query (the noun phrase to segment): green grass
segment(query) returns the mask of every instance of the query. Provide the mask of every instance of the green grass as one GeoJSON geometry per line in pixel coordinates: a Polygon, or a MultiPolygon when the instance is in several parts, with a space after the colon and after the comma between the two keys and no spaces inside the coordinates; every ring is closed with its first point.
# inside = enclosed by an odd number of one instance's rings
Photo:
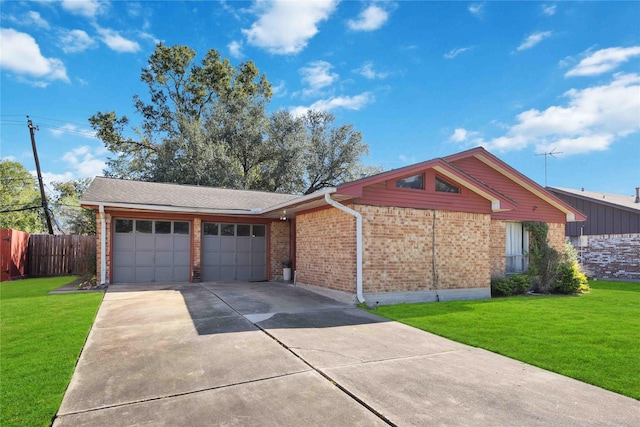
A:
{"type": "Polygon", "coordinates": [[[3,282],[0,286],[0,426],[49,426],[58,409],[104,293],[79,293],[59,295],[47,295],[48,291],[72,282],[76,277],[55,277],[40,279],[29,279],[11,282],[3,282]]]}
{"type": "Polygon", "coordinates": [[[482,348],[640,400],[640,284],[619,282],[591,281],[591,292],[578,296],[527,296],[475,301],[456,301],[435,303],[380,306],[374,313],[462,343],[482,348]]]}

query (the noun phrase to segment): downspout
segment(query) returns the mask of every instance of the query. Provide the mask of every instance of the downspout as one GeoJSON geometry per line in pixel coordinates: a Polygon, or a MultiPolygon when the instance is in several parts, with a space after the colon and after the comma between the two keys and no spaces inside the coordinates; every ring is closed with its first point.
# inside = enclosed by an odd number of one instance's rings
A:
{"type": "Polygon", "coordinates": [[[104,205],[100,203],[99,208],[101,223],[101,253],[100,257],[101,275],[100,284],[106,284],[106,221],[104,209],[104,205]]]}
{"type": "Polygon", "coordinates": [[[329,193],[325,193],[325,201],[330,205],[356,218],[356,295],[359,303],[364,303],[365,299],[363,295],[362,282],[362,217],[360,213],[339,203],[331,198],[329,193]]]}

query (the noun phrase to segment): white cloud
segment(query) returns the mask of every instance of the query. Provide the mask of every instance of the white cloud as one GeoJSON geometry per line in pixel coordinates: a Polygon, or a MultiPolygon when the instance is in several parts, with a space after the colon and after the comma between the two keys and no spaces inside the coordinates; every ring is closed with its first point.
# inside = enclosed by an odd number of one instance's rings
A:
{"type": "Polygon", "coordinates": [[[554,4],[548,5],[550,4],[544,4],[540,7],[542,8],[542,12],[543,14],[548,16],[552,16],[555,14],[556,10],[556,5],[554,4]]]}
{"type": "Polygon", "coordinates": [[[453,49],[443,56],[447,59],[452,59],[459,55],[460,54],[465,52],[471,49],[471,47],[464,47],[462,48],[457,48],[453,49]]]}
{"type": "Polygon", "coordinates": [[[389,15],[387,11],[373,4],[362,11],[355,20],[350,20],[346,23],[350,29],[354,31],[373,31],[382,27],[387,20],[389,15]]]}
{"type": "Polygon", "coordinates": [[[303,50],[310,39],[318,33],[318,24],[327,19],[335,11],[337,4],[337,0],[312,0],[298,1],[276,0],[271,1],[257,0],[255,9],[261,17],[248,29],[242,30],[249,44],[262,48],[273,54],[294,54],[303,50]]]}
{"type": "Polygon", "coordinates": [[[287,94],[286,83],[284,80],[281,80],[278,85],[272,86],[272,91],[273,97],[282,97],[286,95],[287,94]]]}
{"type": "Polygon", "coordinates": [[[373,63],[371,61],[367,61],[359,68],[353,71],[360,74],[366,78],[371,80],[376,79],[383,79],[388,77],[388,73],[380,72],[376,72],[373,67],[373,63]]]}
{"type": "Polygon", "coordinates": [[[550,37],[552,35],[552,31],[546,31],[542,32],[537,32],[530,35],[517,47],[517,51],[520,51],[532,48],[533,47],[545,39],[550,37]]]}
{"type": "Polygon", "coordinates": [[[482,17],[482,16],[484,12],[485,3],[474,3],[468,6],[468,11],[473,15],[477,17],[482,17]]]}
{"type": "Polygon", "coordinates": [[[39,86],[46,86],[49,81],[58,80],[69,81],[64,64],[60,59],[54,58],[47,58],[43,56],[37,43],[33,37],[28,34],[11,29],[0,28],[0,67],[11,71],[23,77],[24,75],[46,80],[35,83],[39,86]]]}
{"type": "Polygon", "coordinates": [[[77,147],[70,151],[63,154],[62,159],[74,170],[72,173],[76,178],[93,177],[101,174],[106,165],[104,161],[96,157],[97,154],[101,154],[99,150],[93,150],[87,145],[83,146],[77,147]]]}
{"type": "Polygon", "coordinates": [[[229,50],[231,56],[235,58],[241,58],[243,55],[241,50],[242,48],[242,43],[237,41],[232,41],[227,46],[229,50]]]}
{"type": "Polygon", "coordinates": [[[325,87],[329,86],[339,79],[339,75],[330,71],[334,67],[328,62],[319,60],[310,63],[306,66],[301,68],[300,72],[302,75],[302,80],[309,86],[310,90],[306,94],[312,94],[325,87]]]}
{"type": "Polygon", "coordinates": [[[60,37],[60,41],[62,45],[62,50],[66,53],[72,53],[81,52],[91,48],[97,45],[94,39],[91,38],[85,31],[81,30],[70,30],[68,31],[64,31],[60,37]]]}
{"type": "Polygon", "coordinates": [[[101,37],[103,42],[111,49],[116,52],[129,53],[134,53],[140,51],[140,46],[137,42],[127,39],[120,35],[117,31],[105,28],[96,27],[97,32],[99,33],[101,37]]]}
{"type": "Polygon", "coordinates": [[[352,97],[348,96],[335,97],[327,99],[319,100],[308,106],[298,106],[290,109],[293,115],[300,116],[305,115],[308,109],[329,111],[341,108],[341,109],[354,110],[359,110],[374,100],[373,95],[369,92],[365,92],[363,93],[352,97]]]}
{"type": "Polygon", "coordinates": [[[599,50],[591,54],[587,57],[581,60],[579,64],[567,72],[564,76],[592,76],[602,74],[616,68],[633,57],[640,55],[640,45],[627,48],[618,47],[599,50]]]}
{"type": "Polygon", "coordinates": [[[89,138],[96,138],[95,132],[89,130],[85,127],[84,129],[73,124],[65,124],[62,126],[48,129],[55,137],[59,137],[64,134],[71,133],[83,136],[89,138]]]}
{"type": "Polygon", "coordinates": [[[108,4],[108,2],[101,2],[97,0],[62,0],[61,4],[64,9],[73,14],[83,16],[89,18],[93,18],[97,15],[101,13],[105,4],[108,4]]]}
{"type": "Polygon", "coordinates": [[[469,135],[469,133],[466,129],[462,128],[456,128],[450,138],[451,141],[459,143],[464,142],[468,139],[469,135]]]}
{"type": "MultiPolygon", "coordinates": [[[[62,174],[57,174],[49,172],[42,172],[42,176],[43,182],[48,189],[53,189],[53,182],[66,182],[75,178],[71,172],[66,172],[62,174]]],[[[37,178],[37,173],[34,169],[33,171],[29,171],[32,175],[37,178]]]]}
{"type": "Polygon", "coordinates": [[[551,106],[544,110],[531,109],[520,113],[516,118],[518,124],[512,125],[505,135],[486,141],[480,138],[474,139],[474,143],[501,151],[518,150],[533,145],[540,153],[554,148],[567,154],[574,154],[605,150],[617,139],[627,136],[640,130],[640,122],[637,115],[640,110],[640,74],[627,74],[617,73],[609,84],[581,89],[572,89],[564,93],[564,97],[568,99],[566,105],[551,106]]]}
{"type": "Polygon", "coordinates": [[[49,23],[41,17],[40,13],[35,11],[31,11],[27,12],[26,17],[20,20],[21,24],[38,27],[44,29],[49,29],[50,27],[49,23]]]}

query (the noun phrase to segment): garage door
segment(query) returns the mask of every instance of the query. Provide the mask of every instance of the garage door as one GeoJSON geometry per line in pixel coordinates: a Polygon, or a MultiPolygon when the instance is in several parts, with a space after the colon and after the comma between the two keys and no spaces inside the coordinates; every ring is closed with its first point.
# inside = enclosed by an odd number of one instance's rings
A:
{"type": "Polygon", "coordinates": [[[266,225],[261,225],[218,223],[212,223],[204,222],[202,228],[203,232],[202,241],[202,281],[231,280],[245,280],[258,281],[267,279],[266,256],[266,225]]]}
{"type": "Polygon", "coordinates": [[[170,282],[186,282],[190,280],[190,223],[182,221],[115,219],[113,239],[113,283],[170,282]]]}

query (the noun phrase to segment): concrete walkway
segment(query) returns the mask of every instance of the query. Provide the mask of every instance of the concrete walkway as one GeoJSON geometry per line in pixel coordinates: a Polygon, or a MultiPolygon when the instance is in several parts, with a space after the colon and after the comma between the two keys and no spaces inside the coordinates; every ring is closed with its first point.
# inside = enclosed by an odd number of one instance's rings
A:
{"type": "Polygon", "coordinates": [[[378,317],[299,288],[277,283],[240,283],[161,285],[113,285],[107,292],[53,426],[107,426],[156,425],[179,426],[239,425],[282,426],[335,425],[345,426],[408,425],[489,425],[640,426],[640,402],[482,350],[473,348],[378,317]]]}

